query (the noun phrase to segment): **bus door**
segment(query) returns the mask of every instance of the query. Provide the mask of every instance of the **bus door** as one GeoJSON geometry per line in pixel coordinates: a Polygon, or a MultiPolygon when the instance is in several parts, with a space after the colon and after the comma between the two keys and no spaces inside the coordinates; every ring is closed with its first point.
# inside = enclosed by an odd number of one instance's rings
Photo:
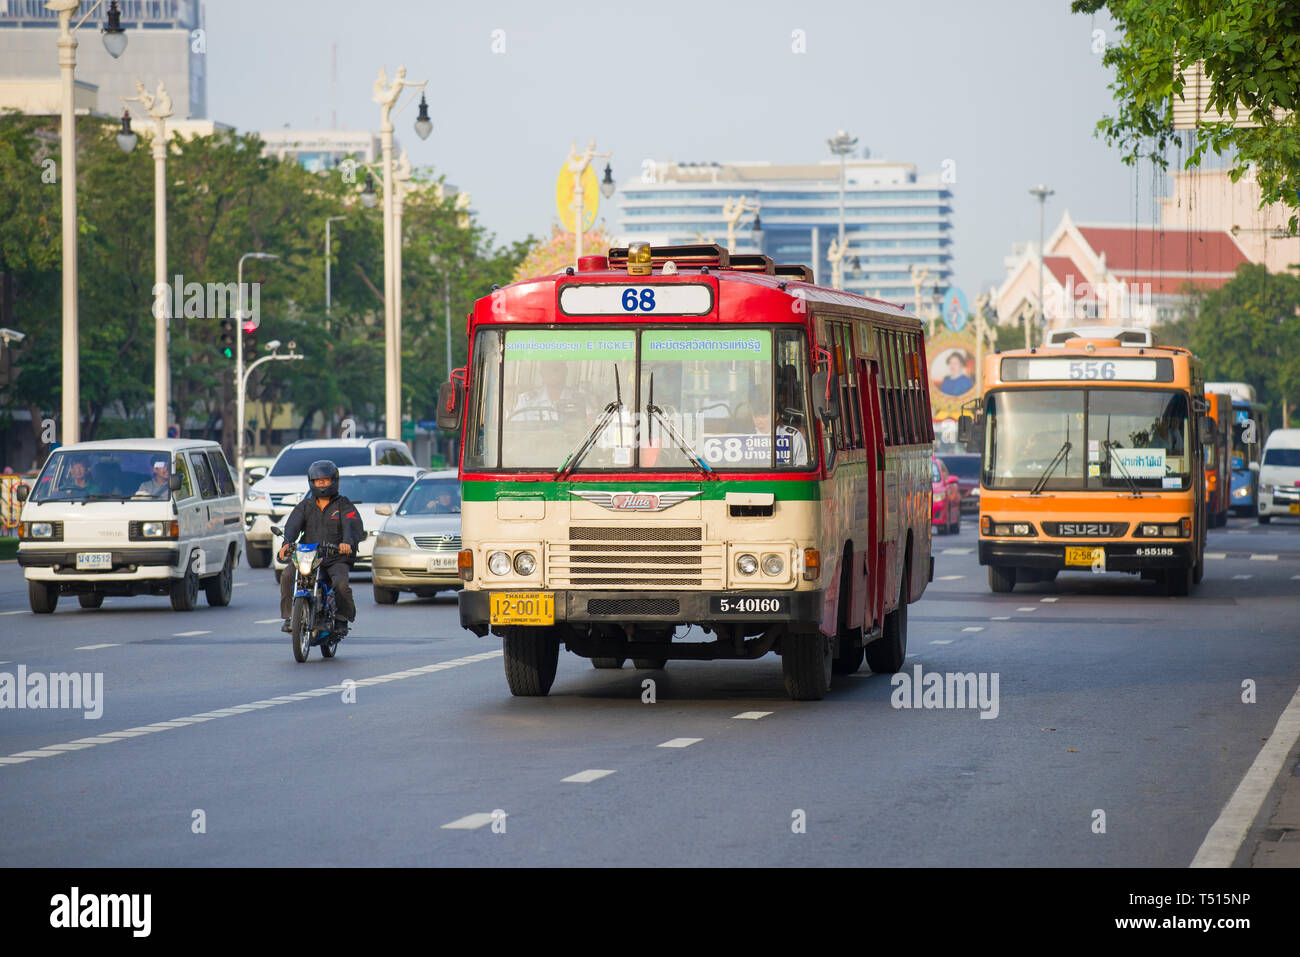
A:
{"type": "MultiPolygon", "coordinates": [[[[880,625],[883,619],[883,610],[885,571],[885,556],[882,532],[884,445],[880,400],[878,363],[858,358],[858,369],[864,429],[864,444],[867,450],[868,506],[868,531],[865,552],[867,578],[863,596],[866,605],[862,615],[864,635],[880,625]]],[[[858,610],[857,597],[855,593],[855,614],[858,610]]]]}

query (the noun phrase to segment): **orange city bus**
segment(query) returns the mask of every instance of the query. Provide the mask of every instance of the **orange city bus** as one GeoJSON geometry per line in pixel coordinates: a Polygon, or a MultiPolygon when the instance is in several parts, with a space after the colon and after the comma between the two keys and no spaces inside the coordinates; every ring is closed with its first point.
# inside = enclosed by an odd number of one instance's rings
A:
{"type": "Polygon", "coordinates": [[[1184,348],[1155,346],[1149,333],[1096,327],[1055,333],[1047,346],[987,356],[977,419],[966,417],[959,427],[982,446],[979,539],[979,562],[988,567],[989,585],[993,592],[1010,592],[1017,583],[1052,581],[1060,571],[1131,572],[1163,583],[1169,594],[1185,595],[1202,577],[1206,522],[1204,443],[1210,437],[1201,361],[1184,348]]]}
{"type": "Polygon", "coordinates": [[[1232,397],[1228,393],[1207,392],[1205,396],[1208,407],[1208,416],[1214,423],[1212,441],[1205,445],[1207,524],[1211,528],[1225,525],[1231,504],[1231,473],[1233,422],[1232,397]]]}
{"type": "Polygon", "coordinates": [[[469,361],[439,395],[440,426],[463,430],[460,470],[462,484],[461,623],[481,637],[492,631],[502,638],[507,682],[514,695],[545,695],[553,683],[560,644],[600,668],[662,668],[669,659],[750,659],[774,652],[781,656],[787,692],[796,699],[821,699],[834,673],[855,673],[865,658],[874,672],[895,672],[904,665],[907,605],[919,599],[933,573],[930,546],[930,417],[922,330],[916,318],[895,305],[816,286],[806,266],[776,266],[765,256],[735,256],[715,245],[654,248],[638,243],[581,258],[576,269],[513,283],[477,301],[468,319],[469,361]],[[711,640],[683,640],[692,624],[711,634],[711,640]]]}

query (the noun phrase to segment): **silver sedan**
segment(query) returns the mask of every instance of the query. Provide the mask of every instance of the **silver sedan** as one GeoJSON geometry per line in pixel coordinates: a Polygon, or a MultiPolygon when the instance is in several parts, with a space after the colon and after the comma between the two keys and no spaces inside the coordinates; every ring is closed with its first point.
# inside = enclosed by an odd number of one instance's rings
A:
{"type": "Polygon", "coordinates": [[[379,507],[378,513],[387,517],[376,538],[372,562],[372,581],[375,601],[380,604],[394,604],[403,590],[421,597],[431,597],[440,590],[459,590],[461,586],[457,564],[458,554],[461,549],[460,487],[455,470],[425,473],[412,485],[395,508],[379,507]]]}

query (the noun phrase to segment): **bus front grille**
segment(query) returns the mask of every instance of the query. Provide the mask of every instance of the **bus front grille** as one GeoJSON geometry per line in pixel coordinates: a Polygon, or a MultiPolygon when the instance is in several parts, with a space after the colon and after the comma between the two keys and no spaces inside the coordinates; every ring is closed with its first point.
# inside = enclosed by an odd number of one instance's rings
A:
{"type": "Polygon", "coordinates": [[[703,542],[701,526],[616,526],[570,526],[567,542],[550,543],[547,552],[547,574],[549,586],[558,588],[592,586],[646,590],[689,587],[706,588],[723,588],[723,544],[703,542]]]}

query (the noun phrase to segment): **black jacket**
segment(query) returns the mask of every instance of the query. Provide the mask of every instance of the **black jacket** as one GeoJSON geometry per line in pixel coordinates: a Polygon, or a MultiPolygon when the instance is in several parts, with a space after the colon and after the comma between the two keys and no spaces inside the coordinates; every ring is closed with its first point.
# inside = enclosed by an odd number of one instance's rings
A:
{"type": "Polygon", "coordinates": [[[336,495],[323,510],[318,507],[316,496],[310,495],[300,501],[287,518],[284,527],[284,542],[295,543],[301,534],[303,542],[338,544],[346,541],[352,548],[351,554],[347,556],[330,556],[323,559],[322,564],[327,566],[341,560],[351,564],[356,560],[359,542],[365,534],[363,524],[353,503],[345,497],[336,495]]]}

